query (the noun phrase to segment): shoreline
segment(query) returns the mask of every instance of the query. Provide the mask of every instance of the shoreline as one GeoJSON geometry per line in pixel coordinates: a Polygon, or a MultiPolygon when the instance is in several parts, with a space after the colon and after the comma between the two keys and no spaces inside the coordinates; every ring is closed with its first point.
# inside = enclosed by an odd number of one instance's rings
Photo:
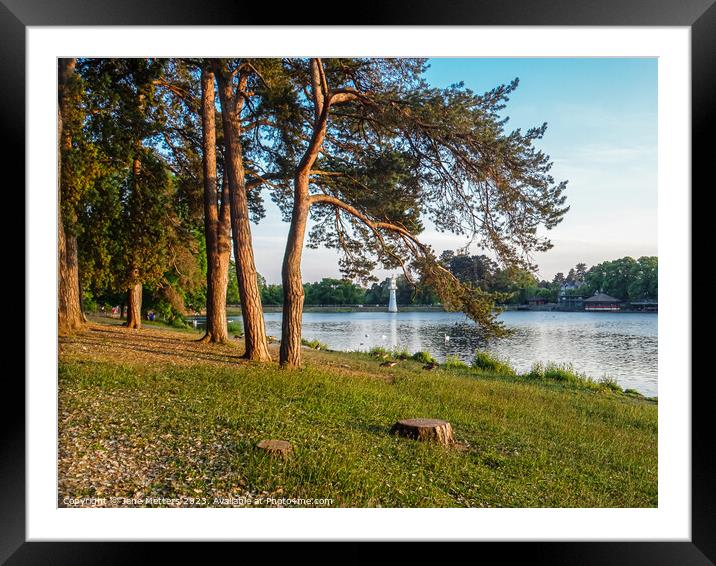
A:
{"type": "MultiPolygon", "coordinates": [[[[644,381],[632,378],[628,372],[623,372],[613,369],[598,369],[580,366],[577,358],[569,357],[553,357],[548,353],[536,354],[527,358],[518,356],[515,360],[510,354],[498,349],[476,346],[477,348],[501,357],[513,365],[519,373],[528,373],[535,364],[557,364],[573,366],[581,373],[592,377],[602,375],[610,375],[622,388],[635,390],[647,398],[657,398],[656,386],[650,386],[651,381],[647,375],[644,381]]],[[[385,342],[365,340],[366,344],[357,345],[358,339],[352,344],[332,342],[330,337],[324,334],[308,331],[303,337],[320,345],[320,350],[338,353],[349,353],[366,352],[375,348],[387,348],[391,353],[405,348],[405,344],[390,346],[385,342]]],[[[203,333],[204,317],[197,317],[188,320],[189,324],[181,328],[171,326],[161,321],[152,322],[144,321],[146,328],[163,329],[196,334],[203,333]]],[[[415,351],[423,347],[441,363],[451,356],[457,356],[460,360],[469,364],[472,358],[473,351],[434,349],[426,344],[419,346],[413,345],[415,351]]],[[[270,344],[280,345],[280,327],[277,333],[275,327],[269,338],[270,344]]],[[[370,320],[390,320],[394,317],[370,317],[370,320]]],[[[231,314],[229,320],[240,320],[240,314],[231,314]]],[[[244,335],[234,333],[232,338],[242,340],[244,335]]],[[[102,319],[94,318],[93,321],[103,325],[102,319]]],[[[309,346],[304,345],[303,350],[312,350],[309,346]]],[[[339,315],[345,313],[326,313],[339,315]]],[[[118,319],[110,319],[119,323],[118,319]]]]}
{"type": "MultiPolygon", "coordinates": [[[[312,306],[304,306],[303,313],[346,313],[369,312],[389,312],[387,306],[366,306],[360,307],[353,305],[342,306],[330,305],[316,305],[312,306]]],[[[590,313],[601,314],[602,311],[572,310],[556,308],[545,308],[507,305],[500,307],[502,312],[544,312],[567,313],[590,313]]],[[[447,311],[440,306],[416,305],[398,305],[398,313],[403,312],[443,312],[448,313],[453,311],[447,311]]],[[[603,311],[613,314],[652,314],[657,315],[658,311],[648,311],[629,309],[621,309],[617,311],[603,311]]],[[[282,306],[269,305],[263,307],[263,313],[282,313],[282,306]]],[[[241,314],[241,308],[237,305],[227,305],[227,314],[233,316],[241,314]]],[[[204,313],[196,315],[188,315],[188,319],[205,317],[204,313]]]]}

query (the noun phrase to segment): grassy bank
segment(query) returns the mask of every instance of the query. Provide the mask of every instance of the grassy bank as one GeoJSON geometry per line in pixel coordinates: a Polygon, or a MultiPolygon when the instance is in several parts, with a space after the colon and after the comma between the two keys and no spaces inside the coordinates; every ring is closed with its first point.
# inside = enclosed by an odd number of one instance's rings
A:
{"type": "Polygon", "coordinates": [[[562,381],[527,380],[459,366],[425,371],[419,361],[403,360],[393,368],[380,367],[380,360],[370,355],[305,350],[306,368],[300,371],[281,371],[275,364],[261,365],[242,361],[239,341],[217,347],[198,343],[192,334],[151,327],[139,332],[96,323],[80,335],[61,340],[59,368],[59,505],[68,497],[194,497],[196,505],[220,506],[265,498],[260,505],[276,505],[281,498],[330,499],[330,506],[615,507],[652,507],[657,505],[657,404],[606,389],[590,390],[562,381]],[[389,429],[396,419],[431,416],[451,421],[459,447],[449,448],[390,436],[389,429]],[[291,441],[296,453],[285,461],[256,450],[256,443],[269,437],[291,441]]]}

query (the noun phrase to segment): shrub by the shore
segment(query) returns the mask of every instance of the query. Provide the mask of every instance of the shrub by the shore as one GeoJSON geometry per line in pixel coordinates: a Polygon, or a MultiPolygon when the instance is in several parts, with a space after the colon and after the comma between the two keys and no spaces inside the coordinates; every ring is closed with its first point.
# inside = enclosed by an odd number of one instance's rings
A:
{"type": "Polygon", "coordinates": [[[484,351],[476,351],[472,366],[474,368],[489,373],[501,375],[512,376],[516,375],[515,370],[506,362],[484,351]]]}
{"type": "Polygon", "coordinates": [[[411,356],[408,350],[404,348],[398,349],[399,348],[394,348],[391,353],[391,354],[394,359],[401,360],[406,360],[411,358],[411,356]]]}
{"type": "MultiPolygon", "coordinates": [[[[610,391],[621,393],[625,393],[614,379],[606,376],[598,381],[574,369],[571,364],[559,364],[550,362],[546,364],[537,361],[532,367],[530,371],[522,377],[536,380],[566,383],[593,390],[610,391]]],[[[632,391],[638,395],[638,392],[631,390],[632,391]]]]}
{"type": "Polygon", "coordinates": [[[420,351],[413,354],[412,359],[421,363],[428,364],[432,363],[436,363],[435,358],[428,352],[424,351],[420,351]]]}
{"type": "Polygon", "coordinates": [[[301,340],[301,344],[310,348],[318,350],[327,350],[328,346],[320,341],[316,340],[309,341],[303,338],[301,340]]]}
{"type": "Polygon", "coordinates": [[[468,369],[471,367],[463,361],[456,355],[448,355],[444,364],[443,363],[443,368],[450,369],[468,369]]]}
{"type": "Polygon", "coordinates": [[[386,358],[391,356],[391,352],[385,348],[379,346],[375,346],[370,349],[368,353],[372,356],[380,358],[386,358]]]}

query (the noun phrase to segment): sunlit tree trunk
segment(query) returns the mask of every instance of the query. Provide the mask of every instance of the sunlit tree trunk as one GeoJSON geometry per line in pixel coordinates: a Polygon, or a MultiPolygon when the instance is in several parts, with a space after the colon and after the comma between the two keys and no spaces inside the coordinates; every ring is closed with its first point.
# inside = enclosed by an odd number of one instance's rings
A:
{"type": "Polygon", "coordinates": [[[282,324],[282,333],[279,362],[281,367],[288,368],[300,367],[301,361],[301,341],[304,294],[301,269],[301,263],[306,227],[310,209],[309,194],[309,176],[325,137],[329,107],[325,100],[326,93],[321,61],[314,58],[311,62],[311,78],[314,103],[314,120],[312,136],[306,151],[297,167],[294,179],[294,199],[291,223],[282,268],[282,278],[284,298],[282,324]]]}
{"type": "MultiPolygon", "coordinates": [[[[258,361],[270,361],[271,357],[269,353],[258,281],[253,252],[250,223],[241,140],[241,119],[242,95],[235,93],[231,78],[220,65],[219,61],[214,61],[214,68],[218,81],[221,104],[224,140],[226,152],[225,159],[225,168],[228,179],[231,225],[234,244],[234,253],[239,291],[241,300],[243,322],[245,335],[245,358],[258,361]]],[[[239,78],[239,89],[245,88],[245,78],[239,78]]]]}
{"type": "MultiPolygon", "coordinates": [[[[142,284],[139,276],[140,272],[138,267],[134,267],[129,274],[129,284],[127,292],[127,296],[128,306],[126,327],[136,329],[141,328],[142,322],[141,316],[142,298],[142,284]]],[[[138,179],[141,168],[141,163],[138,157],[134,157],[132,170],[133,178],[132,196],[136,198],[136,192],[138,189],[138,179]]]]}
{"type": "Polygon", "coordinates": [[[84,321],[80,299],[80,289],[76,235],[66,230],[61,213],[61,195],[62,151],[63,147],[67,148],[72,142],[64,131],[62,114],[65,103],[64,96],[66,85],[75,68],[76,59],[60,59],[58,63],[58,163],[58,279],[58,333],[63,334],[70,333],[81,328],[84,321]]]}
{"type": "Polygon", "coordinates": [[[302,316],[304,299],[304,290],[302,282],[301,261],[306,228],[309,212],[309,205],[306,198],[308,194],[308,176],[295,179],[294,204],[282,269],[282,278],[284,298],[282,322],[282,331],[280,349],[280,366],[289,368],[299,367],[301,363],[302,316]]]}
{"type": "Polygon", "coordinates": [[[201,81],[202,95],[202,127],[205,235],[207,259],[207,271],[206,332],[201,341],[220,343],[227,341],[228,337],[226,306],[229,261],[231,248],[230,229],[229,197],[225,179],[222,187],[221,210],[217,204],[218,183],[217,178],[214,73],[206,64],[202,69],[201,81]]]}
{"type": "Polygon", "coordinates": [[[126,325],[128,328],[137,329],[141,328],[141,315],[142,293],[142,283],[137,283],[129,288],[127,296],[128,300],[127,317],[127,321],[126,325]]]}

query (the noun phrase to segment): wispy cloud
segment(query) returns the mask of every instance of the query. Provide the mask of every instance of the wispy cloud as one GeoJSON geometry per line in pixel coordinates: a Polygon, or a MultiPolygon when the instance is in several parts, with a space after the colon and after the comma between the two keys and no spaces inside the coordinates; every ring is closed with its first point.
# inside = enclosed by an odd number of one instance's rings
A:
{"type": "Polygon", "coordinates": [[[570,148],[560,152],[559,156],[553,158],[554,166],[560,168],[578,167],[584,170],[589,170],[606,165],[617,165],[622,164],[637,165],[653,165],[657,159],[657,146],[645,144],[625,145],[618,145],[614,146],[601,144],[588,144],[570,148]]]}

